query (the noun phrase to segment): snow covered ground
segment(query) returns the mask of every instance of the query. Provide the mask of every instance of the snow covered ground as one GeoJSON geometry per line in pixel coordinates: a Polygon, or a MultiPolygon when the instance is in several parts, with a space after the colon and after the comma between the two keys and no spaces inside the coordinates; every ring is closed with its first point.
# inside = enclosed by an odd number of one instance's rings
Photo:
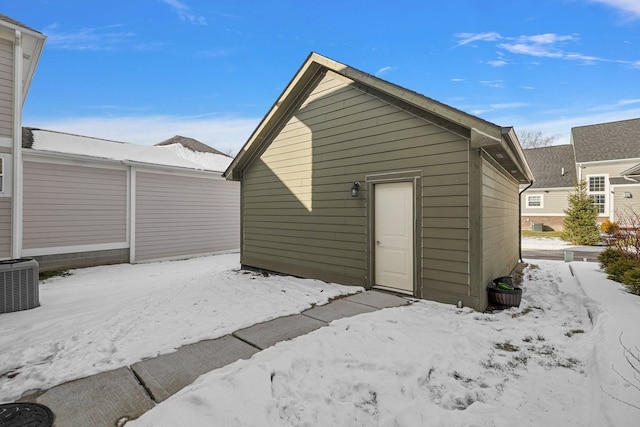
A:
{"type": "Polygon", "coordinates": [[[312,425],[357,426],[389,425],[402,426],[636,426],[640,411],[607,395],[639,405],[640,392],[624,383],[614,369],[636,383],[617,340],[623,330],[626,345],[637,349],[640,344],[640,335],[636,329],[640,315],[640,298],[625,293],[620,286],[607,280],[594,263],[573,263],[585,288],[599,287],[601,301],[587,297],[570,272],[568,263],[535,260],[537,266],[525,271],[523,303],[520,307],[490,314],[420,300],[407,307],[395,308],[334,321],[330,326],[263,351],[246,361],[240,361],[202,376],[194,383],[127,426],[219,425],[232,426],[289,426],[312,425]],[[593,327],[589,318],[587,306],[595,318],[593,327]]]}
{"type": "Polygon", "coordinates": [[[523,237],[521,240],[522,245],[522,249],[528,249],[551,250],[562,250],[567,249],[572,246],[568,243],[556,237],[551,238],[541,237],[523,237]]]}
{"type": "Polygon", "coordinates": [[[522,250],[571,250],[585,252],[601,252],[605,247],[603,246],[579,246],[573,245],[556,237],[551,238],[545,237],[522,237],[522,250]]]}
{"type": "MultiPolygon", "coordinates": [[[[640,391],[626,383],[617,373],[638,385],[618,339],[637,354],[640,343],[640,298],[626,293],[621,285],[609,281],[595,263],[578,262],[534,261],[536,266],[525,270],[522,306],[494,313],[482,313],[427,301],[339,320],[307,335],[277,345],[251,357],[200,377],[197,381],[127,426],[219,425],[232,426],[334,425],[339,426],[395,425],[402,426],[636,426],[640,411],[621,401],[640,406],[640,391]]],[[[267,319],[298,312],[315,303],[324,303],[331,297],[360,290],[309,280],[238,272],[238,254],[163,263],[109,266],[75,270],[71,276],[48,280],[41,285],[41,308],[0,315],[0,402],[12,401],[28,389],[45,388],[65,381],[130,364],[142,358],[168,352],[184,344],[218,336],[267,319]]]]}
{"type": "Polygon", "coordinates": [[[29,390],[47,388],[74,379],[132,364],[144,358],[171,352],[180,346],[210,338],[216,338],[250,325],[282,316],[298,313],[314,304],[324,304],[332,297],[357,292],[363,289],[283,276],[265,276],[239,271],[239,254],[230,254],[179,261],[132,265],[127,264],[74,270],[70,276],[49,279],[40,284],[40,308],[0,315],[0,404],[13,401],[29,390]]]}

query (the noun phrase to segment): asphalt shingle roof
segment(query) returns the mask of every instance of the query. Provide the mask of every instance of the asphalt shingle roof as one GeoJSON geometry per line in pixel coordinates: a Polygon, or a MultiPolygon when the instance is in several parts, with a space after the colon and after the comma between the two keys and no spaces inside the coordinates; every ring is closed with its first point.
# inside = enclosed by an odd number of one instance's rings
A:
{"type": "Polygon", "coordinates": [[[574,145],[576,162],[581,163],[586,162],[633,158],[640,158],[640,118],[578,127],[572,128],[572,141],[574,145]]]}
{"type": "Polygon", "coordinates": [[[535,180],[531,188],[542,188],[575,187],[576,178],[576,168],[574,158],[573,146],[569,144],[539,148],[527,149],[523,150],[525,156],[534,176],[535,180]],[[561,173],[564,167],[564,175],[561,173]]]}

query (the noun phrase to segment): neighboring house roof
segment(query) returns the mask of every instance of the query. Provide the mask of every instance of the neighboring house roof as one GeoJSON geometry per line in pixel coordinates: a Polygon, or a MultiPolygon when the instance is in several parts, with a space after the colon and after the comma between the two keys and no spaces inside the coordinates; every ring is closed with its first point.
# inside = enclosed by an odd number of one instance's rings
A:
{"type": "Polygon", "coordinates": [[[535,177],[535,181],[531,188],[547,188],[574,187],[577,180],[573,146],[569,144],[562,145],[528,149],[523,150],[527,161],[535,177]]]}
{"type": "Polygon", "coordinates": [[[217,154],[229,157],[228,155],[213,148],[192,138],[177,135],[160,143],[155,144],[155,146],[165,146],[175,144],[179,144],[195,152],[210,153],[217,154]]]}
{"type": "Polygon", "coordinates": [[[474,134],[479,145],[498,163],[521,183],[528,183],[534,179],[512,127],[501,127],[482,119],[422,95],[312,52],[245,144],[224,174],[229,179],[240,179],[240,174],[271,141],[275,135],[273,131],[291,117],[299,101],[318,77],[327,71],[331,71],[349,79],[352,85],[383,100],[395,104],[417,116],[467,138],[474,134]]]}
{"type": "Polygon", "coordinates": [[[571,134],[572,142],[575,148],[575,157],[577,163],[623,159],[627,159],[640,158],[640,118],[571,128],[571,134]]]}
{"type": "Polygon", "coordinates": [[[33,128],[23,128],[23,148],[34,153],[38,153],[54,155],[81,156],[91,158],[151,165],[220,172],[224,171],[233,160],[229,156],[205,152],[195,152],[178,144],[163,146],[145,146],[53,131],[33,128]]]}

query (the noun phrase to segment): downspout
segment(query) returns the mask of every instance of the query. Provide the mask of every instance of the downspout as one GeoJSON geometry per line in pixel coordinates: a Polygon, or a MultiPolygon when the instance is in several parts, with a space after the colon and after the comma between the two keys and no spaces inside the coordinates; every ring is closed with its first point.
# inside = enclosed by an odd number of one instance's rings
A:
{"type": "Polygon", "coordinates": [[[530,181],[529,185],[519,192],[519,262],[523,263],[522,256],[522,223],[521,212],[522,200],[521,195],[528,189],[533,185],[534,181],[530,181]]]}
{"type": "Polygon", "coordinates": [[[23,66],[22,39],[22,35],[19,30],[15,30],[14,66],[13,103],[13,178],[12,201],[12,258],[20,258],[21,254],[22,246],[23,206],[23,174],[22,151],[22,99],[23,95],[22,70],[23,66]]]}

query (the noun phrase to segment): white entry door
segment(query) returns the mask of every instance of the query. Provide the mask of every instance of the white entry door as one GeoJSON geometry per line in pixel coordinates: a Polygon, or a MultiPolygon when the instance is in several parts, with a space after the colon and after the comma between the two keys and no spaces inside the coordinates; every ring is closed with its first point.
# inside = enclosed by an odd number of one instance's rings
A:
{"type": "Polygon", "coordinates": [[[413,182],[399,182],[395,183],[374,184],[375,197],[374,235],[375,243],[374,247],[375,255],[375,284],[407,291],[413,293],[414,283],[413,271],[414,247],[414,205],[413,182]]]}

